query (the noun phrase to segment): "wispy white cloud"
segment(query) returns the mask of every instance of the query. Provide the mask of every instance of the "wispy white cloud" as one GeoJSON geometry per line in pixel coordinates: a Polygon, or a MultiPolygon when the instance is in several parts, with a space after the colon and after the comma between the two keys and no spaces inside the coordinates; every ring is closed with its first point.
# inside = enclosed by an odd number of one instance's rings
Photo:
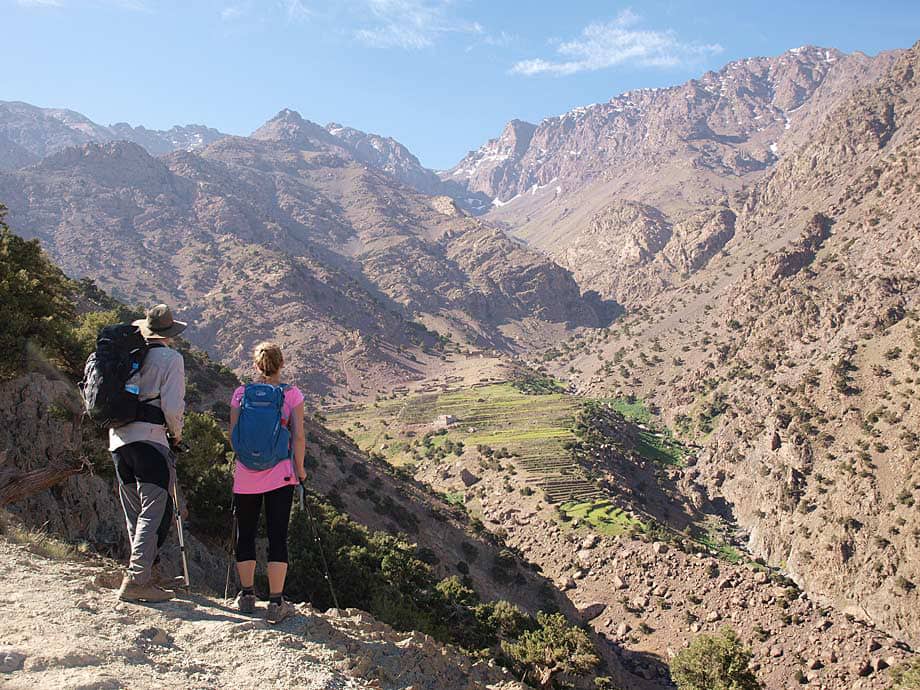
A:
{"type": "Polygon", "coordinates": [[[450,10],[451,0],[364,0],[363,4],[367,9],[372,20],[369,25],[356,31],[354,36],[368,45],[379,47],[394,47],[406,49],[420,49],[432,46],[440,36],[450,33],[485,34],[485,29],[477,22],[467,21],[455,16],[450,10]]]}
{"type": "Polygon", "coordinates": [[[281,0],[280,4],[289,22],[296,21],[303,21],[312,15],[311,11],[303,0],[281,0]]]}
{"type": "Polygon", "coordinates": [[[512,66],[511,73],[528,76],[547,74],[562,76],[588,71],[594,71],[628,63],[652,67],[671,67],[698,61],[707,56],[723,52],[720,44],[704,44],[682,41],[673,30],[654,30],[637,28],[642,18],[630,9],[624,9],[610,22],[595,22],[584,28],[577,39],[559,43],[556,49],[557,59],[536,58],[519,61],[512,66]]]}
{"type": "Polygon", "coordinates": [[[230,5],[223,8],[220,13],[221,20],[225,22],[231,22],[240,19],[246,14],[248,8],[241,5],[230,5]]]}

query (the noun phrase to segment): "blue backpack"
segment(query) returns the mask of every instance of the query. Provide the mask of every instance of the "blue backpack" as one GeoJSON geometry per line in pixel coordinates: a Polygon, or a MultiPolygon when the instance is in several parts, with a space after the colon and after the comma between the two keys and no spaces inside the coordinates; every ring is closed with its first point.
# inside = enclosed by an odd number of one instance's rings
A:
{"type": "Polygon", "coordinates": [[[252,470],[264,470],[272,468],[281,461],[290,458],[291,434],[282,421],[282,416],[285,394],[289,386],[285,384],[277,386],[261,383],[254,383],[245,385],[240,407],[240,414],[232,433],[231,442],[239,460],[246,467],[252,470]]]}

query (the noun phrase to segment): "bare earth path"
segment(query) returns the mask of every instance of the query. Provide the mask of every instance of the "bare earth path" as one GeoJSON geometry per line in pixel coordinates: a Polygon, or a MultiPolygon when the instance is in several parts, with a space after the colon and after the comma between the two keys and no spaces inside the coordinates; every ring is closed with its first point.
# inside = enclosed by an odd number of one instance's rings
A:
{"type": "Polygon", "coordinates": [[[0,538],[0,689],[13,690],[65,688],[87,690],[159,688],[258,688],[346,689],[355,688],[505,689],[520,688],[499,670],[442,647],[423,634],[398,632],[355,609],[320,613],[307,605],[298,606],[298,614],[279,626],[268,626],[261,603],[254,616],[245,616],[205,596],[193,594],[156,606],[118,603],[112,590],[96,584],[105,567],[88,562],[51,560],[0,538]]]}

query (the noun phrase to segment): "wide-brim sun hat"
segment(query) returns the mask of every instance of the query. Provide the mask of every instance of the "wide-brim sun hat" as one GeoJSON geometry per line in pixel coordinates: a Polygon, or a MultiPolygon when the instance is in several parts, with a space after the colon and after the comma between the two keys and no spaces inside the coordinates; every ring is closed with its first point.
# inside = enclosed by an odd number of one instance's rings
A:
{"type": "Polygon", "coordinates": [[[188,324],[174,319],[169,307],[164,304],[159,304],[146,311],[146,318],[134,321],[132,325],[137,326],[145,339],[162,339],[176,336],[185,330],[188,324]]]}

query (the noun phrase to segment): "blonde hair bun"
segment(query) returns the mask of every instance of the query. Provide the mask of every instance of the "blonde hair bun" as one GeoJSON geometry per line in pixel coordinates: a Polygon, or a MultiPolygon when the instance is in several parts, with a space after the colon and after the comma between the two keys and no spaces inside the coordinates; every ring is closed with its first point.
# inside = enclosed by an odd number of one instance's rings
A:
{"type": "Polygon", "coordinates": [[[267,341],[257,344],[254,350],[253,358],[256,369],[265,377],[270,377],[276,374],[281,368],[284,363],[283,355],[280,346],[272,342],[267,341]]]}

